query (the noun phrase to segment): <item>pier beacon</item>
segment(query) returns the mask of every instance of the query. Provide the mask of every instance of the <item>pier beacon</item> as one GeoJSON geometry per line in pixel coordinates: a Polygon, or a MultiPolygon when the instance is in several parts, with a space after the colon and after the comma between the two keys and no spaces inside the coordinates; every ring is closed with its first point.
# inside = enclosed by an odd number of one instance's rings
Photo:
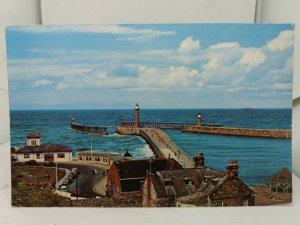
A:
{"type": "Polygon", "coordinates": [[[140,105],[136,104],[135,109],[135,123],[134,125],[137,129],[139,126],[139,106],[140,105]]]}
{"type": "Polygon", "coordinates": [[[200,127],[201,127],[201,115],[202,114],[198,113],[197,118],[197,126],[200,127]]]}

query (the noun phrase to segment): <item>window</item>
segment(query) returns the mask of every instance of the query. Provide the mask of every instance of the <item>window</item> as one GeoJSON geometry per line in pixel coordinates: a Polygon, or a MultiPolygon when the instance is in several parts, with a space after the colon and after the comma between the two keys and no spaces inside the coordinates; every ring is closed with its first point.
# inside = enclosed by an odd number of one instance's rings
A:
{"type": "Polygon", "coordinates": [[[248,199],[245,200],[244,199],[242,205],[244,206],[248,206],[248,199]]]}
{"type": "Polygon", "coordinates": [[[58,153],[57,156],[57,158],[65,158],[65,153],[58,153]]]}
{"type": "Polygon", "coordinates": [[[36,154],[36,159],[40,159],[40,154],[36,154]]]}
{"type": "Polygon", "coordinates": [[[31,145],[35,146],[36,144],[36,140],[31,140],[31,145]]]}
{"type": "Polygon", "coordinates": [[[103,158],[103,162],[107,162],[107,158],[103,158]]]}
{"type": "Polygon", "coordinates": [[[192,178],[184,177],[184,181],[187,186],[189,184],[194,185],[194,180],[193,182],[192,178]]]}
{"type": "Polygon", "coordinates": [[[79,156],[79,160],[82,160],[82,156],[79,156]]]}
{"type": "Polygon", "coordinates": [[[172,180],[170,179],[165,179],[164,182],[164,186],[172,186],[173,184],[172,180]]]}
{"type": "Polygon", "coordinates": [[[29,154],[24,154],[24,158],[29,158],[29,154]]]}
{"type": "Polygon", "coordinates": [[[223,206],[223,201],[216,201],[214,205],[218,207],[219,206],[223,206]]]}

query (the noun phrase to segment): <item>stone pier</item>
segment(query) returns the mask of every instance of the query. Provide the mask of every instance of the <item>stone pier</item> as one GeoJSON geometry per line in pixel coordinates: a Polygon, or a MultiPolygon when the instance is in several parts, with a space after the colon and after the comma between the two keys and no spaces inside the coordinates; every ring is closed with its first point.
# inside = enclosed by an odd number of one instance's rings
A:
{"type": "Polygon", "coordinates": [[[195,165],[194,164],[193,160],[189,158],[190,157],[176,145],[170,138],[166,133],[159,129],[155,128],[139,128],[131,127],[121,126],[117,128],[117,132],[122,135],[136,135],[142,137],[149,145],[152,150],[156,156],[156,157],[165,158],[172,158],[176,160],[179,164],[185,168],[191,168],[195,165]]]}
{"type": "Polygon", "coordinates": [[[182,130],[183,132],[187,132],[198,133],[206,134],[225,135],[236,136],[255,137],[266,138],[285,139],[291,139],[292,134],[292,130],[274,129],[259,129],[239,128],[218,127],[194,126],[190,126],[182,130]]]}

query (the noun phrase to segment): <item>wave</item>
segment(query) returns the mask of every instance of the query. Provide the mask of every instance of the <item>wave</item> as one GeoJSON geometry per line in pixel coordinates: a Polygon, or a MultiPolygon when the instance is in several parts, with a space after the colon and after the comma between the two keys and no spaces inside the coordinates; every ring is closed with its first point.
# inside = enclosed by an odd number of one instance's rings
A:
{"type": "Polygon", "coordinates": [[[144,156],[142,157],[149,158],[154,156],[154,155],[151,149],[148,144],[145,144],[144,146],[136,148],[136,150],[138,154],[144,156]]]}

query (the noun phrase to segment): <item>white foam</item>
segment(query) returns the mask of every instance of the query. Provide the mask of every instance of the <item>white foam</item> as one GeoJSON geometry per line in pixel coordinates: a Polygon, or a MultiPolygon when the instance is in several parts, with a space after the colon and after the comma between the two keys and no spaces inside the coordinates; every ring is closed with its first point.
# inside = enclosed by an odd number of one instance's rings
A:
{"type": "Polygon", "coordinates": [[[152,157],[154,156],[152,151],[148,144],[146,144],[142,147],[140,147],[136,150],[144,156],[148,158],[152,157]]]}

